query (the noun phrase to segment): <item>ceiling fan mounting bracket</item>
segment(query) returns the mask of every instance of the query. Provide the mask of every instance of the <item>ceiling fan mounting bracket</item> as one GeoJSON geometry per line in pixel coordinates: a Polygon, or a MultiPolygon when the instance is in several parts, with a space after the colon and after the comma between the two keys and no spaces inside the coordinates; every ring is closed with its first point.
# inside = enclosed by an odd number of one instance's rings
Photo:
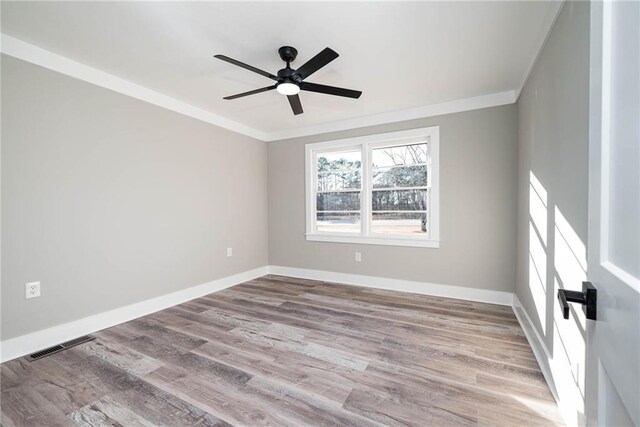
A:
{"type": "Polygon", "coordinates": [[[296,59],[298,52],[294,47],[288,46],[283,46],[278,49],[278,52],[282,60],[288,63],[292,62],[296,59]]]}

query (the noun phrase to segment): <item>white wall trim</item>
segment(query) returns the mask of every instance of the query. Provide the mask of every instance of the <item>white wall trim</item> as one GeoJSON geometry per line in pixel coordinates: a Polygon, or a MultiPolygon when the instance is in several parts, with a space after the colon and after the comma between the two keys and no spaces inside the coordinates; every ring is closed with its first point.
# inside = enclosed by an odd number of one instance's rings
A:
{"type": "Polygon", "coordinates": [[[380,238],[361,236],[349,236],[344,233],[341,236],[336,233],[331,234],[310,233],[306,234],[306,241],[328,242],[333,243],[367,244],[372,245],[395,246],[409,247],[436,248],[440,248],[440,241],[432,239],[416,239],[390,238],[385,236],[380,238]]]}
{"type": "Polygon", "coordinates": [[[264,266],[199,285],[63,324],[10,339],[0,342],[1,362],[8,361],[83,335],[88,334],[138,318],[227,288],[268,274],[272,274],[351,285],[451,298],[502,305],[512,306],[555,397],[555,390],[552,385],[548,362],[548,351],[516,296],[509,292],[395,279],[318,270],[279,266],[264,266]]]}
{"type": "Polygon", "coordinates": [[[389,112],[274,132],[268,132],[251,127],[179,100],[84,64],[2,33],[0,40],[0,52],[13,57],[60,73],[149,103],[219,127],[263,141],[273,141],[380,125],[485,108],[516,103],[517,97],[515,89],[501,92],[389,112]]]}
{"type": "Polygon", "coordinates": [[[418,107],[353,118],[321,124],[274,132],[269,133],[269,141],[273,141],[354,129],[380,125],[448,114],[504,105],[513,104],[516,100],[515,89],[507,91],[461,99],[418,107]]]}
{"type": "Polygon", "coordinates": [[[271,274],[379,289],[389,290],[503,305],[512,306],[519,323],[523,329],[540,367],[554,397],[558,403],[557,393],[553,383],[549,363],[551,357],[548,350],[516,295],[508,292],[378,277],[280,266],[264,266],[147,300],[20,336],[0,342],[0,362],[8,361],[83,335],[92,333],[210,294],[265,275],[271,274]]]}
{"type": "Polygon", "coordinates": [[[266,133],[205,110],[116,76],[73,60],[2,33],[0,48],[1,52],[12,57],[41,66],[60,73],[149,103],[220,127],[238,133],[263,141],[268,139],[266,133]]]}
{"type": "Polygon", "coordinates": [[[445,297],[510,306],[514,304],[513,293],[472,288],[352,274],[278,266],[265,266],[259,268],[229,276],[182,290],[108,311],[0,342],[0,361],[5,362],[83,335],[88,334],[132,320],[227,288],[268,274],[272,274],[360,286],[378,289],[383,289],[427,295],[445,297]]]}
{"type": "Polygon", "coordinates": [[[87,317],[67,323],[6,340],[0,343],[1,362],[11,360],[83,335],[88,334],[147,315],[224,289],[268,274],[269,268],[266,266],[240,273],[147,300],[87,317]]]}
{"type": "Polygon", "coordinates": [[[519,300],[519,298],[514,293],[513,298],[513,310],[520,325],[524,332],[545,379],[556,402],[560,403],[549,363],[552,357],[545,343],[532,322],[531,319],[519,300]]]}
{"type": "Polygon", "coordinates": [[[497,291],[465,287],[404,280],[344,273],[279,266],[269,266],[269,274],[316,280],[380,289],[392,290],[396,291],[443,297],[511,306],[513,302],[513,296],[512,292],[497,291]]]}
{"type": "Polygon", "coordinates": [[[557,20],[565,4],[566,0],[562,0],[555,2],[550,3],[552,4],[557,4],[557,9],[551,9],[545,19],[545,23],[549,24],[543,24],[542,28],[547,28],[547,32],[543,33],[539,41],[536,55],[533,58],[531,63],[523,80],[515,92],[515,98],[517,102],[520,95],[533,71],[544,48],[545,47],[557,20]]]}

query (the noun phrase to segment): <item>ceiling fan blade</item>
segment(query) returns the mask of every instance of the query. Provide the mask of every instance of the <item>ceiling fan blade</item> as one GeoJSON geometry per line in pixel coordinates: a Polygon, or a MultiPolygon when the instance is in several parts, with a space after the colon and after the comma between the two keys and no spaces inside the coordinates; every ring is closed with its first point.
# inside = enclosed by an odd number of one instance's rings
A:
{"type": "Polygon", "coordinates": [[[223,99],[227,100],[231,100],[251,95],[275,89],[277,85],[272,85],[274,86],[270,86],[238,94],[230,96],[224,97],[223,99]]]}
{"type": "Polygon", "coordinates": [[[353,98],[357,99],[361,96],[362,92],[354,90],[324,85],[306,82],[300,82],[300,89],[302,90],[320,93],[338,96],[353,98]]]}
{"type": "Polygon", "coordinates": [[[308,77],[335,59],[339,56],[336,52],[331,49],[327,47],[318,54],[304,64],[296,70],[295,74],[299,75],[303,79],[308,77]]]}
{"type": "Polygon", "coordinates": [[[247,64],[241,62],[223,55],[214,55],[215,58],[219,59],[240,67],[256,73],[274,80],[278,81],[278,77],[272,74],[247,64]]]}
{"type": "Polygon", "coordinates": [[[303,113],[303,110],[299,96],[297,94],[295,95],[288,95],[287,97],[291,106],[294,115],[298,115],[303,113]]]}

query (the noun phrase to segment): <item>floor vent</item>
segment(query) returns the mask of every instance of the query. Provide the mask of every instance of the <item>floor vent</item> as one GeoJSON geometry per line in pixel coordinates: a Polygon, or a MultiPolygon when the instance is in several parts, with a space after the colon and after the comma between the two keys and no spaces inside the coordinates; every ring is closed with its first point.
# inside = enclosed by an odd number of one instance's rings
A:
{"type": "Polygon", "coordinates": [[[59,352],[77,345],[85,343],[95,339],[95,337],[88,335],[80,337],[65,342],[31,354],[26,358],[30,361],[34,361],[58,352],[59,352]]]}

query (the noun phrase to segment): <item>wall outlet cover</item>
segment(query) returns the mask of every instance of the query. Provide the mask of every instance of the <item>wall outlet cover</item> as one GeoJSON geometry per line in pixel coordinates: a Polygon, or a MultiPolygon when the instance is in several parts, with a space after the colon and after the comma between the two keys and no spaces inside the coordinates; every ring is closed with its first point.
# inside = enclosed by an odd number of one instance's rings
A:
{"type": "Polygon", "coordinates": [[[357,262],[361,262],[362,258],[362,254],[359,252],[355,252],[355,261],[357,262]]]}
{"type": "Polygon", "coordinates": [[[233,249],[230,247],[228,247],[227,250],[227,257],[231,257],[233,254],[233,249]]]}
{"type": "Polygon", "coordinates": [[[26,283],[25,288],[25,293],[26,299],[34,298],[42,296],[41,295],[40,282],[29,282],[31,283],[26,283]]]}

